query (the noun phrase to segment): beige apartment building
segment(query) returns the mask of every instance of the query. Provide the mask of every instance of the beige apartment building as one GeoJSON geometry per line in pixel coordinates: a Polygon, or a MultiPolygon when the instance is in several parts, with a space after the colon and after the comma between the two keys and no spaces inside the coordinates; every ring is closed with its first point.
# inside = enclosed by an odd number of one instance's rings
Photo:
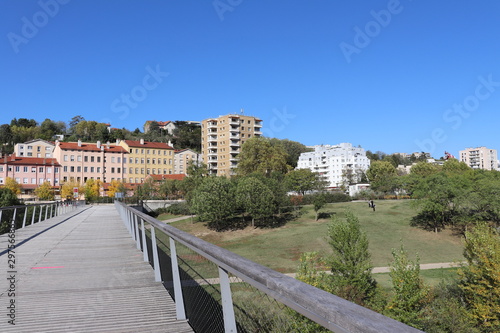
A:
{"type": "Polygon", "coordinates": [[[262,119],[251,116],[231,114],[214,118],[210,118],[202,121],[202,160],[207,166],[210,173],[220,176],[229,176],[234,175],[234,170],[237,165],[238,159],[237,157],[241,150],[241,147],[247,139],[262,136],[262,119]]]}
{"type": "Polygon", "coordinates": [[[460,161],[465,162],[469,166],[474,169],[498,170],[498,161],[497,150],[493,149],[489,149],[485,147],[480,147],[476,148],[467,148],[459,152],[460,157],[460,161]]]}
{"type": "Polygon", "coordinates": [[[37,139],[22,143],[17,143],[14,147],[14,152],[16,156],[21,157],[27,157],[48,158],[52,158],[55,145],[54,143],[50,142],[40,139],[37,139]]]}
{"type": "Polygon", "coordinates": [[[144,139],[140,139],[140,141],[128,140],[123,140],[118,143],[128,152],[129,161],[128,162],[128,183],[143,183],[145,179],[148,175],[173,174],[173,169],[174,149],[166,143],[144,141],[144,139]]]}

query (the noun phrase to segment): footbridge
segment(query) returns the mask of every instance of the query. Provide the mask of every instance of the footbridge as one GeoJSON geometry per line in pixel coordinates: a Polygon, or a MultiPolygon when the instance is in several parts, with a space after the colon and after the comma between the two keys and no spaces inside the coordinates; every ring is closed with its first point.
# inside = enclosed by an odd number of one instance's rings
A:
{"type": "Polygon", "coordinates": [[[0,332],[177,332],[301,332],[308,322],[336,332],[421,332],[413,328],[284,275],[172,227],[120,202],[111,205],[89,206],[73,204],[69,206],[57,204],[0,208],[0,220],[5,232],[0,238],[0,271],[4,272],[0,285],[0,332]]]}

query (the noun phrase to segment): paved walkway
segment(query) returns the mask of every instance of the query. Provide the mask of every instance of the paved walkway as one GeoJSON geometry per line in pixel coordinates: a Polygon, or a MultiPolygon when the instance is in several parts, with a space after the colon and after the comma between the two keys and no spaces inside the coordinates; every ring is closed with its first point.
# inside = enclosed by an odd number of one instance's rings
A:
{"type": "Polygon", "coordinates": [[[167,292],[161,284],[154,281],[154,273],[150,265],[142,261],[142,254],[136,247],[113,206],[87,207],[66,215],[54,218],[16,231],[15,269],[8,268],[7,235],[0,236],[0,271],[4,272],[0,280],[0,332],[44,333],[75,332],[193,332],[186,321],[177,321],[175,317],[175,305],[167,292]],[[15,313],[15,326],[9,323],[9,312],[15,313]],[[15,312],[8,309],[12,301],[15,306],[15,312]]]}

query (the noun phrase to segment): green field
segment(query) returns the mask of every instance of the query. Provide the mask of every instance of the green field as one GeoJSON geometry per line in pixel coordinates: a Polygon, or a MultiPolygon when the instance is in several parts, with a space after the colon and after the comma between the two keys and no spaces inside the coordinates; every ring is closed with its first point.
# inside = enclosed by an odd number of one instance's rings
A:
{"type": "MultiPolygon", "coordinates": [[[[420,256],[420,263],[433,263],[459,261],[463,260],[461,239],[449,230],[445,230],[437,234],[414,227],[409,226],[410,219],[417,213],[410,206],[410,202],[405,200],[395,201],[389,200],[376,202],[376,213],[369,208],[366,202],[355,202],[328,204],[320,212],[342,216],[347,207],[358,216],[362,228],[367,234],[370,244],[369,248],[372,256],[372,262],[375,267],[382,266],[388,266],[392,258],[391,249],[399,247],[401,239],[413,259],[416,252],[420,256]]],[[[242,230],[219,232],[212,231],[200,222],[193,223],[188,220],[177,222],[170,224],[178,228],[275,270],[288,273],[296,271],[299,257],[302,252],[319,251],[326,254],[330,250],[327,241],[327,228],[330,218],[326,218],[314,221],[315,213],[309,205],[302,209],[301,216],[281,227],[272,229],[264,229],[248,227],[242,230]]]]}

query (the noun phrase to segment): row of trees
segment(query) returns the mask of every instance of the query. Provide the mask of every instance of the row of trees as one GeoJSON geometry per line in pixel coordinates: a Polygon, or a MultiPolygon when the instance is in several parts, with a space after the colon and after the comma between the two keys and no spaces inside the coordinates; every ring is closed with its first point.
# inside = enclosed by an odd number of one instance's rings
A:
{"type": "MultiPolygon", "coordinates": [[[[332,251],[328,256],[322,256],[314,252],[302,254],[297,278],[303,281],[356,303],[370,308],[411,326],[430,332],[496,332],[500,331],[500,235],[486,223],[480,223],[466,233],[464,255],[467,262],[459,268],[458,278],[433,288],[425,284],[420,276],[420,269],[418,255],[415,260],[410,259],[403,245],[398,249],[393,249],[393,260],[389,265],[393,288],[389,294],[378,287],[371,273],[372,267],[366,234],[361,230],[357,217],[348,211],[344,218],[334,217],[328,229],[328,240],[332,251]]],[[[297,316],[296,325],[300,332],[320,332],[325,330],[301,316],[297,316]]]]}
{"type": "Polygon", "coordinates": [[[468,227],[482,221],[488,221],[500,225],[500,199],[498,195],[500,191],[500,172],[469,168],[466,164],[455,159],[449,159],[441,166],[423,162],[419,162],[412,167],[410,173],[406,175],[399,175],[395,168],[387,161],[374,161],[366,173],[371,182],[372,190],[388,193],[405,193],[416,199],[413,203],[418,212],[412,223],[437,232],[448,226],[456,227],[464,234],[468,227]]]}

